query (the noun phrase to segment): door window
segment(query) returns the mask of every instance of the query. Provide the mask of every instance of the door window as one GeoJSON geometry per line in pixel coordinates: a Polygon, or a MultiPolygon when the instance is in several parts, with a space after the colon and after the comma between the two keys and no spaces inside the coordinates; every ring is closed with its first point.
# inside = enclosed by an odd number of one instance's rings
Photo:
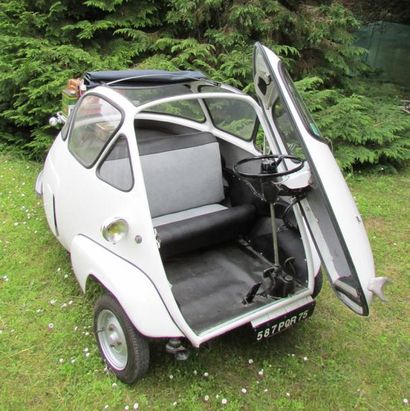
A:
{"type": "Polygon", "coordinates": [[[132,169],[129,150],[127,141],[124,136],[120,136],[114,144],[105,158],[99,167],[97,174],[99,178],[116,188],[123,191],[130,191],[133,185],[133,178],[132,169]]]}
{"type": "Polygon", "coordinates": [[[116,132],[120,126],[122,119],[121,112],[108,102],[100,97],[93,95],[88,95],[83,98],[75,114],[68,145],[70,151],[77,159],[82,164],[86,167],[91,167],[97,159],[110,139],[116,132]]]}

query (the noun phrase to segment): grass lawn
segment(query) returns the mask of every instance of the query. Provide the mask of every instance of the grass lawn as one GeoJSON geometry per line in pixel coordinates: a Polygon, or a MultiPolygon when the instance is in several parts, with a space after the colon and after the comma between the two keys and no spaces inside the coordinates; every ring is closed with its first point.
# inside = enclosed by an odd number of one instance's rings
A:
{"type": "Polygon", "coordinates": [[[410,397],[410,323],[409,319],[410,261],[410,171],[394,176],[355,177],[349,181],[366,224],[375,257],[378,275],[387,275],[394,281],[387,291],[389,304],[375,301],[370,317],[364,318],[355,315],[341,304],[326,284],[319,297],[315,314],[311,319],[272,339],[258,344],[243,330],[227,335],[192,353],[188,362],[178,363],[164,351],[164,343],[154,343],[152,350],[151,367],[146,378],[132,387],[124,385],[105,372],[92,333],[92,302],[83,297],[71,271],[69,257],[48,230],[40,200],[34,196],[33,185],[41,165],[8,157],[0,157],[0,410],[103,410],[107,405],[112,410],[132,409],[137,402],[141,410],[393,410],[408,409],[403,400],[410,397]]]}

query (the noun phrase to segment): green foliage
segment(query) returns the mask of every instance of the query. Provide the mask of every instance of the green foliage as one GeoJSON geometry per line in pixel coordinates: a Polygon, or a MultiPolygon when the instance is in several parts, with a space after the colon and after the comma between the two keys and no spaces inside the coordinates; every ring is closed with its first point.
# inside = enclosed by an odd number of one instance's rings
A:
{"type": "Polygon", "coordinates": [[[339,3],[335,2],[327,6],[320,6],[318,9],[310,6],[305,6],[305,13],[303,17],[302,32],[306,37],[306,44],[302,56],[306,58],[314,64],[303,68],[304,72],[319,74],[322,77],[329,78],[333,80],[342,80],[342,76],[354,74],[358,70],[363,68],[360,62],[360,58],[365,52],[365,50],[352,45],[354,40],[353,33],[359,26],[358,22],[350,12],[339,3]]]}
{"type": "Polygon", "coordinates": [[[410,8],[407,0],[391,0],[387,2],[385,0],[346,0],[345,4],[349,1],[349,6],[356,15],[360,16],[360,19],[366,22],[388,21],[390,22],[406,24],[410,24],[410,8]]]}
{"type": "Polygon", "coordinates": [[[1,2],[0,23],[0,110],[0,127],[1,131],[0,143],[10,143],[10,134],[15,136],[14,144],[18,144],[30,155],[38,158],[42,156],[51,143],[54,132],[46,125],[48,117],[60,108],[61,91],[69,78],[80,77],[85,71],[108,69],[124,69],[133,64],[135,58],[146,52],[154,41],[150,34],[141,30],[155,26],[159,20],[158,8],[150,1],[140,2],[141,8],[131,7],[127,2],[116,0],[114,1],[86,1],[83,6],[76,9],[69,1],[51,3],[47,2],[12,1],[1,2]]]}
{"type": "Polygon", "coordinates": [[[347,93],[350,77],[367,70],[362,61],[364,50],[353,45],[353,33],[360,25],[351,12],[337,0],[318,5],[308,1],[256,0],[245,2],[237,0],[171,0],[164,2],[153,0],[84,0],[80,3],[70,0],[0,1],[0,148],[11,143],[21,148],[32,157],[41,158],[51,143],[54,132],[46,125],[48,117],[60,107],[61,92],[68,78],[81,76],[86,71],[105,69],[123,69],[131,67],[177,70],[201,70],[212,78],[252,92],[252,47],[257,40],[271,48],[278,54],[296,79],[317,77],[321,80],[306,80],[306,95],[322,129],[333,141],[342,166],[348,168],[359,163],[372,163],[384,160],[399,162],[408,157],[408,144],[397,138],[407,130],[404,119],[395,120],[395,101],[390,100],[383,113],[375,95],[363,98],[347,93]],[[360,130],[371,129],[376,112],[385,116],[383,126],[364,136],[360,136],[360,130]],[[352,143],[361,150],[349,152],[352,143]],[[343,124],[344,132],[337,125],[338,120],[343,124]],[[353,116],[350,123],[344,116],[353,116]]]}
{"type": "Polygon", "coordinates": [[[410,116],[401,110],[396,88],[391,85],[384,85],[374,81],[361,82],[357,81],[353,83],[356,93],[346,95],[339,90],[319,89],[323,82],[317,78],[307,78],[297,83],[297,85],[309,107],[320,129],[325,131],[326,135],[333,143],[335,155],[343,169],[351,169],[355,165],[382,165],[378,169],[397,167],[410,160],[410,116]]]}

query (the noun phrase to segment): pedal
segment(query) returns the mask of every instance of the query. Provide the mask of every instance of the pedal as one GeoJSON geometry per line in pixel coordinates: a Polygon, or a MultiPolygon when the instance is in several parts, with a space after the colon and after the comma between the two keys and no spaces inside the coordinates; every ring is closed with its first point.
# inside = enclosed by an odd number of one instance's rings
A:
{"type": "Polygon", "coordinates": [[[242,301],[242,304],[247,305],[252,303],[262,283],[256,283],[250,290],[247,294],[242,301]]]}

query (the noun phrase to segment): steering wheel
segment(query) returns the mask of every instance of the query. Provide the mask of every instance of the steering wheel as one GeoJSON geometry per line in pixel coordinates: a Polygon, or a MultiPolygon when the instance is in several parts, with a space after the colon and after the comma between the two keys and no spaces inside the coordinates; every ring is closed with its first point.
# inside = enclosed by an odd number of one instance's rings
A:
{"type": "Polygon", "coordinates": [[[246,158],[241,160],[234,165],[234,170],[236,174],[243,178],[251,180],[257,179],[265,181],[289,175],[302,169],[304,165],[304,160],[292,155],[275,154],[273,155],[262,155],[262,156],[246,158]],[[296,165],[290,169],[280,172],[278,171],[278,167],[283,161],[289,159],[296,165]]]}

